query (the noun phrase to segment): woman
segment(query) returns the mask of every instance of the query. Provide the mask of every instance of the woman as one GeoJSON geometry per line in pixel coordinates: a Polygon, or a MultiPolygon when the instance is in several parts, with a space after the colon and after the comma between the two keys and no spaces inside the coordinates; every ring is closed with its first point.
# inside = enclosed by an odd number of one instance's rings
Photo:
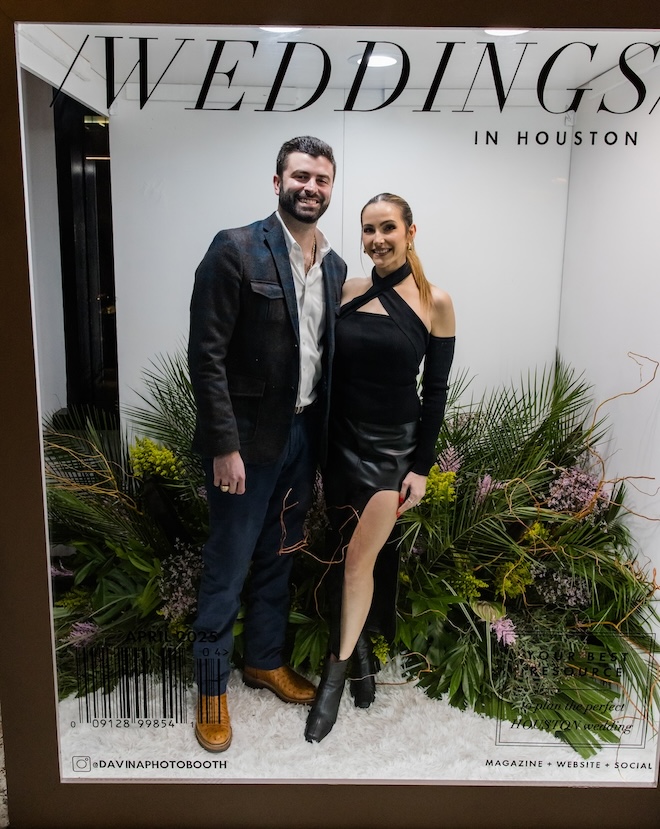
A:
{"type": "MultiPolygon", "coordinates": [[[[425,492],[427,474],[435,459],[435,445],[444,414],[448,376],[454,349],[455,321],[451,297],[428,282],[413,247],[416,230],[409,205],[401,198],[387,192],[370,199],[361,212],[363,246],[374,265],[371,278],[354,278],[345,283],[336,330],[336,347],[333,377],[329,461],[323,477],[330,521],[341,539],[336,545],[344,564],[338,637],[331,634],[330,649],[314,704],[308,716],[304,737],[310,742],[322,740],[333,728],[345,683],[348,660],[356,651],[358,680],[351,683],[357,706],[367,707],[373,699],[375,685],[369,667],[370,646],[363,632],[368,615],[380,598],[378,588],[374,597],[374,568],[400,514],[419,503],[425,492]],[[424,358],[422,401],[417,392],[417,375],[424,358]]],[[[394,590],[386,597],[394,614],[394,590]]]]}

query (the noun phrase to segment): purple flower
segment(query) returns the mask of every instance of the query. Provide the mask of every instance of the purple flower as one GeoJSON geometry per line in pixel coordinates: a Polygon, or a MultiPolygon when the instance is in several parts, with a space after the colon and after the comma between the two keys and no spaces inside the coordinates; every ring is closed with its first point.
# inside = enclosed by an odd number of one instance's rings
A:
{"type": "Polygon", "coordinates": [[[496,634],[497,640],[501,645],[509,646],[515,642],[517,638],[514,623],[505,616],[490,623],[491,630],[496,634]]]}
{"type": "Polygon", "coordinates": [[[444,448],[437,458],[437,463],[441,472],[453,472],[457,473],[459,471],[463,461],[463,457],[454,446],[449,445],[444,448]]]}
{"type": "Polygon", "coordinates": [[[101,628],[96,624],[92,622],[74,622],[71,627],[69,634],[65,637],[65,641],[75,648],[82,648],[88,646],[94,640],[101,628]]]}
{"type": "Polygon", "coordinates": [[[175,554],[162,561],[162,570],[159,580],[159,591],[164,604],[160,611],[162,616],[169,621],[180,621],[194,611],[196,607],[197,591],[197,581],[203,567],[201,554],[199,550],[193,546],[177,542],[175,546],[175,554]]]}
{"type": "Polygon", "coordinates": [[[63,567],[61,563],[58,565],[50,565],[50,571],[51,577],[69,577],[74,575],[73,571],[67,569],[63,567]]]}
{"type": "Polygon", "coordinates": [[[609,504],[609,498],[605,493],[599,490],[600,481],[596,476],[576,467],[571,467],[562,471],[555,481],[549,487],[548,508],[560,512],[580,513],[586,510],[597,514],[604,511],[609,504]]]}
{"type": "Polygon", "coordinates": [[[548,568],[544,565],[538,563],[532,566],[532,574],[535,580],[535,587],[540,597],[549,604],[553,604],[559,607],[572,608],[587,608],[591,603],[591,591],[588,582],[574,573],[564,568],[559,570],[548,568]]]}
{"type": "Polygon", "coordinates": [[[501,489],[505,486],[503,483],[493,480],[490,474],[486,473],[478,481],[476,493],[476,500],[478,504],[482,503],[490,492],[496,489],[501,489]]]}

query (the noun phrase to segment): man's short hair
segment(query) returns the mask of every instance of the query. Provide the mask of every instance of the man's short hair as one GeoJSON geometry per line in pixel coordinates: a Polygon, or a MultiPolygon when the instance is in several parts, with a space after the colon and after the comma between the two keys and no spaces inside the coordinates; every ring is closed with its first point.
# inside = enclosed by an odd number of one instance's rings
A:
{"type": "Polygon", "coordinates": [[[287,163],[288,156],[293,152],[301,152],[316,158],[321,156],[326,158],[331,162],[333,169],[333,180],[336,174],[336,163],[334,157],[332,148],[325,142],[313,136],[299,136],[286,141],[282,146],[277,156],[276,169],[277,175],[281,178],[287,163]]]}

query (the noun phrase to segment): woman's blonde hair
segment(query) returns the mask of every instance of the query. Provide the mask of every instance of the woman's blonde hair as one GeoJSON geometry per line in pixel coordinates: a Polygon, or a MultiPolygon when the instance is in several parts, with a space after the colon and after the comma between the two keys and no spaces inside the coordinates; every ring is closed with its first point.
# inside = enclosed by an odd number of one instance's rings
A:
{"type": "MultiPolygon", "coordinates": [[[[430,308],[433,303],[431,285],[426,277],[420,260],[414,248],[413,242],[407,252],[407,260],[410,265],[414,279],[420,294],[420,299],[423,306],[430,308]]],[[[400,196],[385,192],[377,195],[370,199],[363,207],[361,213],[361,220],[365,209],[370,205],[381,202],[387,202],[395,205],[399,208],[402,218],[408,230],[413,224],[413,215],[409,204],[400,196]]]]}

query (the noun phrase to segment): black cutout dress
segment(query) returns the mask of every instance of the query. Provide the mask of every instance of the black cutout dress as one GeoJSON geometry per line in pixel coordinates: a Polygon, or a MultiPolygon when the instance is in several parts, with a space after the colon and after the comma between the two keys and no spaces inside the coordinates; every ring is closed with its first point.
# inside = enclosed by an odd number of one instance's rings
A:
{"type": "MultiPolygon", "coordinates": [[[[419,316],[393,288],[411,273],[407,262],[402,268],[383,278],[372,272],[372,287],[363,295],[342,306],[336,325],[336,342],[332,386],[328,460],[324,472],[324,489],[330,524],[329,551],[334,560],[341,560],[342,553],[355,528],[360,513],[373,494],[381,490],[399,491],[403,479],[410,470],[426,476],[435,459],[435,445],[443,418],[454,346],[454,337],[431,337],[419,316]],[[359,311],[361,307],[377,295],[387,314],[359,311]],[[417,380],[421,361],[425,361],[420,400],[417,380]]],[[[399,535],[396,528],[378,557],[374,571],[375,587],[367,628],[390,639],[394,637],[399,535]]],[[[333,611],[341,602],[342,566],[332,566],[328,575],[333,611]]],[[[337,648],[338,618],[334,618],[330,646],[337,648]]]]}

